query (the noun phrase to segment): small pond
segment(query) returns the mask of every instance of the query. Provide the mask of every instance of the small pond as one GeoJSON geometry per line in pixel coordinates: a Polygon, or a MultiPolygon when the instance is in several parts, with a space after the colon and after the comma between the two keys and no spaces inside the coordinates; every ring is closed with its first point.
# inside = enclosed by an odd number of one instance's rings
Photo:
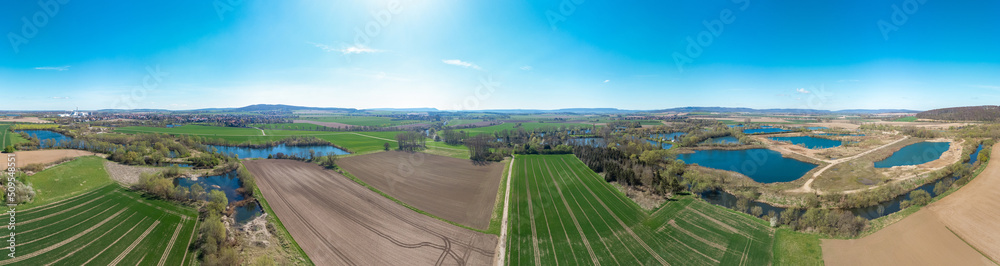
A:
{"type": "Polygon", "coordinates": [[[813,169],[816,165],[789,158],[785,158],[778,152],[767,149],[745,149],[743,150],[700,150],[686,154],[679,154],[677,158],[688,164],[697,164],[704,167],[738,172],[749,177],[757,182],[762,183],[789,182],[800,178],[806,173],[813,169]]]}
{"type": "Polygon", "coordinates": [[[936,160],[946,151],[950,148],[950,142],[919,142],[904,147],[894,153],[889,157],[881,161],[875,162],[874,165],[877,168],[890,168],[895,166],[912,165],[917,165],[936,160]]]}
{"type": "MultiPolygon", "coordinates": [[[[210,176],[205,176],[194,178],[178,178],[174,179],[174,185],[185,187],[189,189],[193,184],[197,184],[205,189],[206,193],[213,190],[219,190],[225,193],[230,204],[246,199],[243,194],[237,192],[236,190],[240,188],[240,180],[235,170],[220,175],[210,176]]],[[[236,223],[243,223],[259,215],[262,211],[260,206],[254,203],[243,206],[236,207],[235,211],[236,223]]]]}
{"type": "Polygon", "coordinates": [[[657,140],[662,139],[669,141],[677,142],[681,140],[681,136],[682,137],[687,133],[683,132],[672,132],[674,133],[660,134],[652,134],[651,133],[650,138],[655,139],[657,140]]]}
{"type": "Polygon", "coordinates": [[[669,149],[674,145],[668,142],[661,142],[650,140],[645,140],[649,143],[655,147],[659,147],[663,149],[669,149]]]}
{"type": "Polygon", "coordinates": [[[979,145],[975,151],[971,154],[970,153],[970,158],[969,165],[974,165],[978,158],[980,152],[983,148],[983,144],[979,144],[979,145]]]}
{"type": "Polygon", "coordinates": [[[822,149],[835,147],[843,145],[841,141],[807,136],[797,136],[793,137],[770,137],[769,139],[777,141],[788,142],[792,143],[794,145],[801,145],[809,149],[822,149]]]}
{"type": "Polygon", "coordinates": [[[744,135],[745,134],[761,134],[778,133],[789,132],[791,131],[780,128],[766,127],[760,127],[762,128],[754,129],[747,129],[743,130],[744,135]]]}
{"type": "Polygon", "coordinates": [[[274,155],[280,153],[287,155],[295,155],[298,157],[308,158],[310,150],[313,150],[317,156],[322,155],[326,155],[332,153],[338,155],[345,155],[349,153],[341,149],[331,146],[321,146],[317,145],[311,146],[288,146],[284,144],[281,144],[276,146],[264,148],[237,147],[231,146],[207,145],[208,147],[212,147],[218,150],[218,152],[225,154],[234,154],[238,156],[242,159],[249,158],[266,158],[270,155],[274,155]]]}
{"type": "Polygon", "coordinates": [[[806,127],[806,129],[811,130],[820,130],[829,129],[826,127],[806,127]]]}
{"type": "Polygon", "coordinates": [[[48,139],[54,141],[54,144],[63,143],[67,143],[73,140],[69,137],[57,132],[45,130],[18,130],[14,132],[22,132],[28,134],[32,138],[38,139],[40,142],[40,148],[48,148],[54,145],[47,145],[46,142],[48,139]]]}

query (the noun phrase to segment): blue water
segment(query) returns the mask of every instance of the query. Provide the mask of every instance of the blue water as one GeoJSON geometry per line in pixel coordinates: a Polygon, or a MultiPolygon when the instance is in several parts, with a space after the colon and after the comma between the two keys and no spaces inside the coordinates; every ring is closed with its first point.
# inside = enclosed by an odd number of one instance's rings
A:
{"type": "Polygon", "coordinates": [[[582,146],[603,147],[607,146],[607,141],[603,138],[598,138],[593,137],[589,138],[573,138],[566,141],[571,145],[582,146]]]}
{"type": "Polygon", "coordinates": [[[767,149],[747,149],[745,150],[699,150],[689,154],[680,154],[677,158],[689,164],[699,164],[700,166],[737,172],[743,174],[760,183],[788,182],[801,178],[805,173],[813,169],[816,165],[784,157],[778,152],[767,149]]]}
{"type": "MultiPolygon", "coordinates": [[[[174,178],[174,185],[185,187],[189,189],[194,184],[198,184],[205,189],[206,194],[213,190],[218,190],[225,193],[229,203],[240,201],[245,199],[243,194],[236,192],[236,189],[240,188],[240,180],[235,170],[220,175],[199,177],[195,180],[188,178],[174,178]]],[[[237,223],[241,223],[253,218],[263,212],[258,204],[249,204],[245,206],[237,207],[235,214],[237,223]]]]}
{"type": "Polygon", "coordinates": [[[743,130],[744,135],[745,134],[761,134],[776,133],[789,132],[791,131],[779,128],[765,127],[761,127],[763,128],[755,129],[747,129],[743,130]]]}
{"type": "Polygon", "coordinates": [[[682,137],[687,133],[683,132],[672,132],[674,133],[660,134],[651,134],[650,137],[651,138],[659,140],[660,139],[664,139],[668,141],[673,141],[675,142],[680,141],[681,137],[682,137]]]}
{"type": "Polygon", "coordinates": [[[52,140],[56,143],[65,142],[69,142],[73,139],[60,133],[55,132],[46,130],[18,130],[14,132],[23,132],[27,134],[32,138],[39,139],[40,143],[40,148],[47,148],[52,146],[50,145],[46,145],[46,140],[52,140]]]}
{"type": "Polygon", "coordinates": [[[830,133],[818,133],[814,135],[827,136],[866,136],[863,134],[848,134],[830,133]]]}
{"type": "Polygon", "coordinates": [[[655,147],[660,147],[663,149],[670,149],[673,145],[673,144],[666,142],[661,143],[656,141],[650,140],[645,140],[649,143],[655,147]]]}
{"type": "Polygon", "coordinates": [[[241,147],[210,145],[206,145],[216,149],[220,152],[227,155],[232,153],[237,155],[240,159],[251,158],[266,158],[270,155],[281,153],[288,155],[295,155],[304,158],[308,158],[309,154],[309,150],[314,150],[317,156],[324,155],[331,153],[338,155],[345,155],[349,153],[341,149],[331,146],[288,146],[284,144],[281,144],[276,146],[267,148],[257,148],[241,147]]]}
{"type": "Polygon", "coordinates": [[[980,152],[983,148],[983,144],[980,144],[976,150],[971,154],[970,155],[970,160],[969,164],[971,165],[974,165],[978,158],[978,156],[980,152]]]}
{"type": "Polygon", "coordinates": [[[892,154],[891,156],[881,161],[873,163],[876,168],[889,168],[894,166],[911,165],[917,165],[933,161],[939,158],[943,153],[949,149],[951,143],[945,142],[921,142],[909,145],[892,154]]]}
{"type": "Polygon", "coordinates": [[[826,127],[806,127],[806,129],[811,130],[820,130],[829,129],[826,127]]]}
{"type": "Polygon", "coordinates": [[[707,139],[707,140],[702,143],[709,144],[740,144],[740,143],[739,139],[733,136],[727,136],[725,137],[719,137],[707,139]]]}
{"type": "Polygon", "coordinates": [[[794,137],[771,137],[770,139],[774,140],[779,141],[789,142],[795,145],[802,145],[810,149],[822,149],[836,147],[842,145],[842,142],[838,140],[834,140],[804,136],[798,136],[794,137]]]}

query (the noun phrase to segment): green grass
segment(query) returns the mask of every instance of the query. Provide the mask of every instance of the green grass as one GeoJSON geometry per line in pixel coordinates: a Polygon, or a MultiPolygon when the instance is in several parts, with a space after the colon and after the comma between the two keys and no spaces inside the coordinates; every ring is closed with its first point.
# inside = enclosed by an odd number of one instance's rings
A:
{"type": "Polygon", "coordinates": [[[500,235],[502,223],[504,203],[507,187],[506,185],[511,173],[509,173],[510,167],[510,159],[503,162],[506,167],[504,169],[497,194],[494,209],[489,226],[485,232],[496,235],[500,235]]]}
{"type": "Polygon", "coordinates": [[[187,135],[210,136],[261,136],[262,132],[258,129],[248,128],[224,127],[195,125],[185,125],[180,127],[166,128],[133,126],[120,128],[115,130],[116,132],[125,133],[157,133],[180,134],[187,135]]]}
{"type": "Polygon", "coordinates": [[[301,119],[320,122],[332,122],[360,126],[366,126],[387,127],[412,124],[419,123],[428,122],[430,121],[408,120],[399,120],[389,117],[365,116],[333,116],[329,117],[304,117],[301,119]]]}
{"type": "Polygon", "coordinates": [[[21,143],[30,142],[23,138],[18,134],[8,129],[13,125],[9,124],[0,124],[0,150],[9,145],[15,145],[21,143]]]}
{"type": "MultiPolygon", "coordinates": [[[[521,127],[528,131],[542,128],[553,127],[567,127],[590,128],[594,126],[590,124],[576,123],[545,123],[530,122],[526,123],[521,123],[521,127]]],[[[503,123],[503,124],[485,127],[466,129],[460,129],[472,135],[490,134],[504,130],[514,130],[517,123],[503,123]]]]}
{"type": "Polygon", "coordinates": [[[535,264],[536,260],[543,265],[553,265],[556,261],[574,264],[594,264],[589,255],[594,254],[598,263],[629,265],[665,263],[694,265],[719,264],[765,265],[772,263],[773,232],[764,221],[707,203],[692,196],[684,196],[669,202],[650,215],[631,200],[616,192],[614,188],[572,155],[530,155],[517,157],[512,180],[507,256],[507,263],[514,265],[535,264]],[[536,239],[539,257],[535,256],[536,239]]]}
{"type": "MultiPolygon", "coordinates": [[[[17,214],[18,222],[14,231],[17,235],[17,264],[28,265],[43,265],[50,264],[81,265],[86,264],[107,265],[120,255],[123,259],[120,263],[128,265],[145,264],[156,264],[163,258],[166,265],[181,265],[183,260],[190,258],[189,243],[197,222],[197,210],[167,202],[146,198],[139,194],[125,189],[115,184],[108,184],[79,193],[64,200],[29,209],[19,206],[17,214]],[[136,248],[125,252],[134,242],[136,248]],[[174,243],[167,250],[172,238],[174,243]],[[144,239],[139,237],[148,231],[144,239]]],[[[8,263],[12,260],[4,255],[0,263],[8,263]]],[[[75,166],[79,170],[86,166],[75,166]]]]}
{"type": "Polygon", "coordinates": [[[77,195],[86,191],[109,184],[113,182],[109,177],[104,168],[104,159],[96,156],[85,156],[53,167],[26,178],[28,183],[34,188],[36,195],[32,201],[21,205],[20,208],[29,208],[44,205],[59,200],[77,195]]]}
{"type": "Polygon", "coordinates": [[[775,265],[823,265],[821,244],[818,235],[797,232],[787,229],[779,229],[775,237],[774,254],[774,259],[775,265]]]}
{"type": "Polygon", "coordinates": [[[894,120],[892,121],[899,122],[913,122],[917,121],[917,117],[913,116],[907,116],[905,117],[901,117],[894,120]]]}
{"type": "Polygon", "coordinates": [[[481,119],[453,119],[448,122],[448,126],[459,126],[484,121],[481,119]]]}

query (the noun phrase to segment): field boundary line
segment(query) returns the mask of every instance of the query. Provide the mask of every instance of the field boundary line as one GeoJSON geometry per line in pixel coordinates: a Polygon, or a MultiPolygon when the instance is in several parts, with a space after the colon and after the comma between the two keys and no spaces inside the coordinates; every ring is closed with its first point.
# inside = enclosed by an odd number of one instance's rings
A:
{"type": "MultiPolygon", "coordinates": [[[[197,226],[199,222],[199,221],[196,217],[194,227],[192,231],[190,238],[189,236],[188,246],[194,240],[193,238],[197,231],[198,231],[198,227],[197,226]]],[[[180,265],[184,265],[188,257],[189,249],[186,248],[181,262],[180,265]]]]}
{"type": "MultiPolygon", "coordinates": [[[[590,187],[583,184],[587,190],[611,215],[630,235],[656,259],[663,265],[670,265],[666,261],[655,252],[641,239],[632,231],[630,227],[625,224],[590,188],[590,187]]],[[[577,175],[563,158],[559,158],[563,163],[571,172],[578,179],[583,182],[579,175],[577,175]]],[[[616,197],[619,196],[616,194],[612,194],[616,197]]]]}
{"type": "Polygon", "coordinates": [[[63,205],[67,203],[72,200],[95,193],[99,190],[103,189],[112,184],[108,184],[101,187],[99,187],[87,192],[57,201],[44,205],[31,208],[19,211],[19,215],[23,215],[33,213],[37,211],[42,211],[63,205]]]}
{"type": "MultiPolygon", "coordinates": [[[[531,227],[532,235],[532,239],[534,250],[535,258],[534,256],[535,264],[541,266],[540,257],[540,251],[538,245],[537,233],[536,228],[535,221],[532,204],[531,195],[531,189],[530,182],[529,184],[526,177],[525,182],[526,186],[528,203],[529,215],[529,219],[531,227]]],[[[527,176],[527,168],[525,168],[525,172],[527,176]]]]}
{"type": "Polygon", "coordinates": [[[123,208],[116,213],[97,224],[69,238],[57,243],[37,251],[28,254],[23,256],[19,256],[13,259],[4,261],[0,261],[0,265],[5,265],[18,262],[27,259],[43,254],[60,247],[68,243],[72,242],[86,234],[96,229],[119,215],[128,208],[123,208]]]}
{"type": "MultiPolygon", "coordinates": [[[[582,229],[577,219],[573,213],[570,206],[567,201],[566,198],[559,187],[558,181],[556,181],[554,176],[551,171],[551,169],[546,163],[546,168],[550,175],[549,175],[555,185],[557,192],[562,200],[567,211],[570,215],[586,247],[595,265],[600,265],[599,261],[582,229]]],[[[575,197],[574,200],[575,203],[575,197]]]]}
{"type": "MultiPolygon", "coordinates": [[[[76,254],[76,253],[85,248],[89,246],[85,245],[71,252],[66,255],[55,260],[45,265],[48,266],[54,264],[66,258],[76,254]]],[[[105,232],[93,240],[95,240],[99,239],[118,228],[123,223],[119,223],[109,230],[105,232]]],[[[121,221],[126,221],[136,214],[138,213],[136,212],[137,213],[133,213],[121,221]]]]}
{"type": "MultiPolygon", "coordinates": [[[[86,210],[77,213],[69,217],[64,218],[58,221],[53,222],[42,226],[33,228],[19,233],[26,233],[41,229],[46,228],[57,223],[65,221],[69,219],[72,219],[78,216],[83,214],[88,213],[95,208],[102,206],[101,204],[98,204],[86,210]]],[[[120,204],[121,203],[113,205],[112,205],[111,209],[112,208],[120,204]]]]}
{"type": "MultiPolygon", "coordinates": [[[[703,243],[721,250],[724,252],[728,248],[721,245],[707,240],[681,227],[676,223],[674,219],[672,219],[668,222],[668,226],[669,225],[682,233],[691,237],[703,243]]],[[[693,225],[697,227],[699,226],[693,225]]]]}
{"type": "Polygon", "coordinates": [[[156,220],[155,222],[128,247],[112,261],[109,265],[115,266],[136,247],[148,234],[160,224],[160,220],[156,220]]]}
{"type": "Polygon", "coordinates": [[[509,164],[504,201],[504,208],[501,221],[501,232],[495,254],[496,254],[496,259],[494,259],[494,265],[500,266],[501,265],[505,265],[506,245],[508,220],[509,202],[511,182],[513,175],[513,166],[517,156],[512,155],[511,163],[509,164]]]}
{"type": "Polygon", "coordinates": [[[167,245],[166,249],[162,255],[159,261],[158,266],[163,266],[169,254],[172,249],[173,244],[174,244],[181,229],[186,219],[182,219],[178,224],[174,231],[174,232],[170,240],[167,245]]]}
{"type": "MultiPolygon", "coordinates": [[[[563,228],[563,232],[567,242],[566,243],[570,245],[570,249],[572,257],[574,261],[574,265],[579,265],[574,249],[572,247],[572,241],[570,240],[568,230],[565,228],[563,228]]],[[[557,207],[555,212],[557,216],[560,226],[564,225],[562,217],[559,212],[557,207]]],[[[550,189],[545,194],[549,197],[549,202],[555,202],[550,189]]],[[[548,170],[547,166],[545,170],[548,170]]],[[[551,176],[551,171],[550,174],[551,176]]]]}
{"type": "Polygon", "coordinates": [[[96,254],[92,258],[81,264],[81,265],[85,265],[96,258],[105,251],[106,251],[116,244],[123,238],[126,236],[132,231],[140,224],[150,217],[143,217],[143,219],[138,222],[131,228],[120,236],[120,237],[113,242],[102,250],[96,254]]]}
{"type": "Polygon", "coordinates": [[[696,249],[689,246],[687,244],[671,235],[667,234],[665,234],[666,236],[687,248],[688,249],[718,264],[720,261],[705,254],[696,249]]]}

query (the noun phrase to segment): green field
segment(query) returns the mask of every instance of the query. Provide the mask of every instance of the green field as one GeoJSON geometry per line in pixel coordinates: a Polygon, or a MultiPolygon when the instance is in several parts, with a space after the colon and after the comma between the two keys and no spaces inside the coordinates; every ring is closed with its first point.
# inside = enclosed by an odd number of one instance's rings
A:
{"type": "Polygon", "coordinates": [[[787,229],[779,229],[776,234],[774,249],[775,265],[823,265],[822,254],[822,249],[820,245],[820,240],[817,235],[797,232],[787,229]]]}
{"type": "Polygon", "coordinates": [[[512,265],[553,265],[557,262],[572,264],[635,265],[663,264],[678,265],[766,265],[771,264],[774,232],[764,221],[707,203],[691,196],[686,196],[670,201],[652,214],[647,213],[632,201],[621,194],[572,155],[530,155],[516,157],[512,184],[506,261],[512,265]]]}
{"type": "MultiPolygon", "coordinates": [[[[537,129],[550,127],[554,128],[559,127],[569,127],[588,128],[592,128],[593,124],[571,123],[543,123],[530,122],[526,123],[521,123],[521,127],[528,131],[537,129]]],[[[459,129],[466,132],[473,136],[483,134],[490,134],[504,130],[513,130],[518,123],[503,123],[503,124],[485,127],[466,129],[459,129]]]]}
{"type": "MultiPolygon", "coordinates": [[[[117,129],[116,132],[125,133],[164,133],[178,135],[193,135],[221,139],[238,143],[258,144],[282,140],[290,136],[313,136],[330,142],[336,145],[348,149],[351,153],[362,154],[380,151],[384,149],[384,143],[388,142],[395,148],[395,136],[403,131],[355,132],[339,132],[292,130],[266,130],[262,131],[257,129],[190,125],[174,128],[140,127],[128,127],[117,129]]],[[[435,142],[428,139],[427,144],[428,148],[425,152],[433,154],[465,159],[469,158],[468,149],[463,145],[448,145],[442,142],[435,142]]]]}
{"type": "Polygon", "coordinates": [[[0,124],[0,150],[9,145],[15,145],[19,143],[27,142],[29,141],[23,138],[18,134],[9,130],[11,126],[10,124],[0,124]]]}
{"type": "Polygon", "coordinates": [[[113,182],[108,176],[104,168],[104,159],[96,156],[85,156],[53,167],[40,172],[34,175],[27,177],[27,183],[32,185],[35,189],[36,195],[32,201],[21,205],[20,208],[29,208],[46,204],[77,195],[86,191],[109,184],[113,182]]]}
{"type": "Polygon", "coordinates": [[[894,120],[892,121],[899,122],[913,122],[917,121],[918,118],[914,116],[907,116],[905,117],[901,117],[894,120]]]}
{"type": "Polygon", "coordinates": [[[320,122],[332,122],[358,126],[366,126],[387,127],[412,124],[417,123],[429,122],[431,121],[408,120],[399,120],[389,117],[365,116],[333,116],[329,117],[304,117],[301,119],[320,122]]]}
{"type": "Polygon", "coordinates": [[[211,136],[262,136],[261,130],[250,128],[224,127],[193,125],[183,125],[185,126],[170,128],[148,127],[135,126],[119,128],[114,131],[124,133],[157,133],[180,134],[188,135],[211,136]]]}
{"type": "Polygon", "coordinates": [[[447,125],[450,126],[458,126],[475,123],[485,121],[481,119],[452,119],[454,120],[449,120],[447,125]]]}
{"type": "Polygon", "coordinates": [[[193,209],[162,201],[143,198],[140,194],[125,189],[111,182],[101,166],[95,172],[93,163],[103,160],[95,157],[87,157],[49,169],[29,178],[37,191],[36,202],[49,202],[45,205],[21,205],[16,208],[16,257],[3,256],[0,265],[14,264],[19,265],[108,265],[116,263],[123,265],[185,265],[195,259],[194,252],[189,251],[189,243],[194,239],[198,213],[193,209]],[[82,173],[67,180],[65,174],[82,173]],[[42,180],[56,178],[50,183],[42,180]]]}

